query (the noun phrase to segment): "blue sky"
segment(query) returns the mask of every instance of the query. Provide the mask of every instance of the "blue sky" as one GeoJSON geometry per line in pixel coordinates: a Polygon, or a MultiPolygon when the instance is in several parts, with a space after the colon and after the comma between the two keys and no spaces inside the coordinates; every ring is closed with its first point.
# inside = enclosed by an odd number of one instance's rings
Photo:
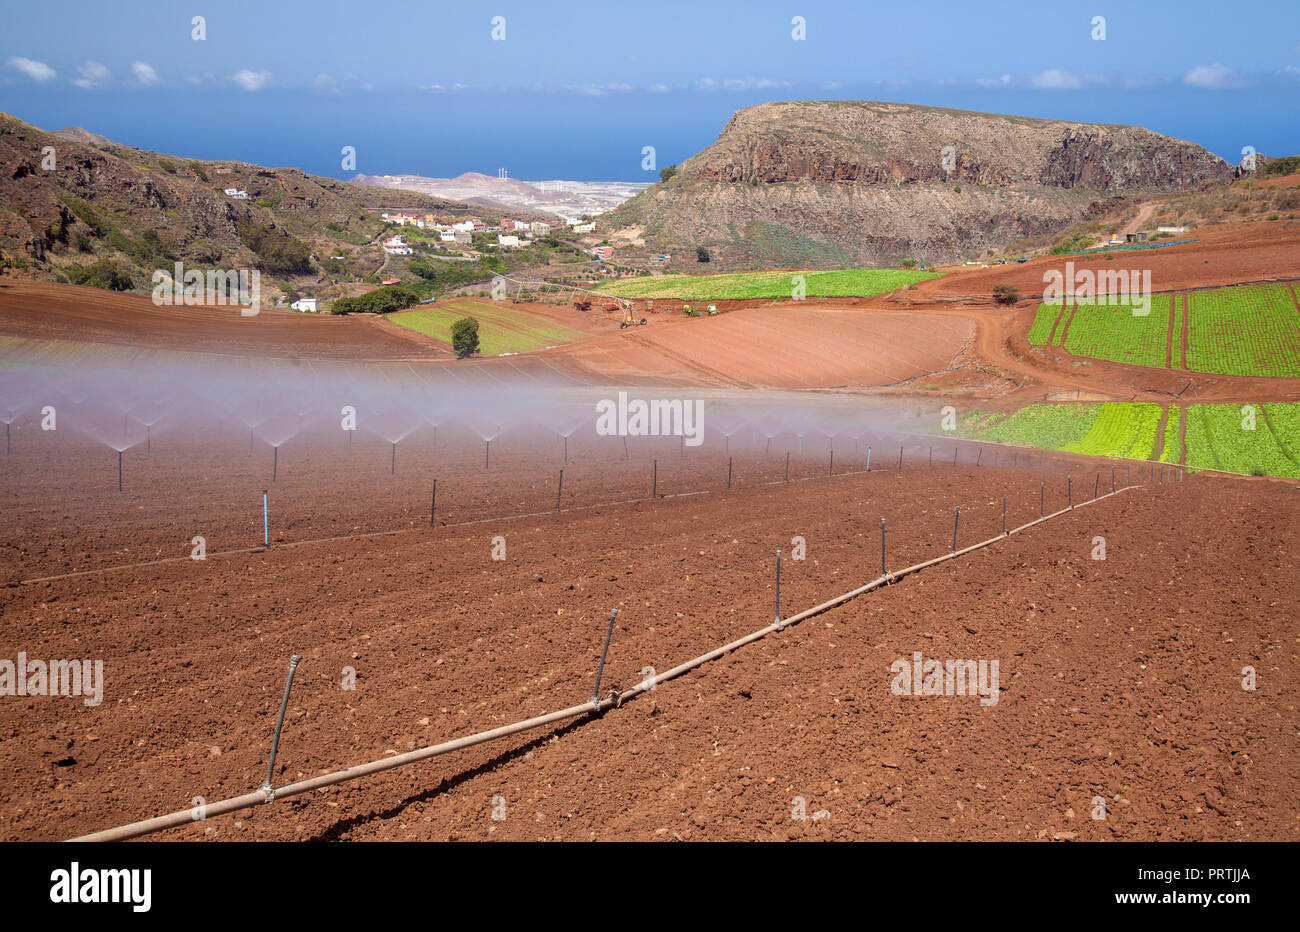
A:
{"type": "Polygon", "coordinates": [[[771,99],[878,99],[1065,119],[1134,124],[1197,142],[1234,163],[1247,144],[1266,154],[1300,154],[1300,3],[1123,2],[893,3],[766,2],[562,3],[362,3],[230,0],[74,2],[7,5],[0,15],[0,109],[49,130],[76,124],[131,145],[190,157],[236,158],[346,178],[339,150],[355,146],[358,172],[446,175],[508,167],[511,177],[652,180],[642,168],[642,146],[654,145],[659,166],[688,157],[713,141],[734,110],[771,99]],[[204,16],[206,39],[192,38],[194,15],[204,16]],[[504,17],[504,40],[493,39],[493,18],[504,17]],[[806,39],[793,39],[794,17],[803,19],[806,39]],[[1105,18],[1105,40],[1092,38],[1098,16],[1105,18]]]}

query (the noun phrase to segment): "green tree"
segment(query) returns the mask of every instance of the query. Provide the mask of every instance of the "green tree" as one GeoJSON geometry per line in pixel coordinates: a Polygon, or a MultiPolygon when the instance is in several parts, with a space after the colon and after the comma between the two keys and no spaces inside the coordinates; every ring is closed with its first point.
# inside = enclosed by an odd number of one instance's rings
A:
{"type": "Polygon", "coordinates": [[[451,329],[453,349],[459,359],[467,357],[479,350],[479,321],[473,317],[464,317],[454,322],[451,329]]]}
{"type": "Polygon", "coordinates": [[[707,248],[701,245],[697,247],[697,262],[706,263],[711,261],[711,256],[707,248]]]}
{"type": "Polygon", "coordinates": [[[666,182],[677,174],[677,165],[675,163],[660,170],[659,175],[662,182],[666,182]]]}

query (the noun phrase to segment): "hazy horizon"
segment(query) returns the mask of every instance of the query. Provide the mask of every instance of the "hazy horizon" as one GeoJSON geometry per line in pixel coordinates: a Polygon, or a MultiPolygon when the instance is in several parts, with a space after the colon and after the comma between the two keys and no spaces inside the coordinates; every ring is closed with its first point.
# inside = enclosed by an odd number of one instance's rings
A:
{"type": "Polygon", "coordinates": [[[649,8],[576,3],[559,11],[510,2],[490,8],[405,9],[397,31],[386,18],[358,16],[348,4],[287,2],[272,9],[242,0],[208,12],[197,40],[191,13],[153,0],[129,0],[108,8],[77,0],[52,33],[39,6],[6,10],[6,33],[0,40],[0,109],[49,131],[75,125],[134,147],[182,156],[294,167],[340,179],[356,174],[454,177],[468,170],[534,180],[655,181],[659,168],[686,159],[712,143],[737,109],[782,100],[879,100],[1072,121],[1135,125],[1198,144],[1234,164],[1246,145],[1267,156],[1300,153],[1300,7],[1279,2],[1255,5],[1250,18],[1227,16],[1210,2],[1154,3],[1108,11],[1101,40],[1092,5],[1011,2],[975,15],[961,3],[938,3],[920,20],[909,10],[821,2],[791,7],[759,0],[741,18],[725,7],[672,2],[649,8]],[[341,166],[344,146],[356,148],[355,169],[341,166]],[[656,149],[653,168],[642,162],[646,145],[656,149]]]}

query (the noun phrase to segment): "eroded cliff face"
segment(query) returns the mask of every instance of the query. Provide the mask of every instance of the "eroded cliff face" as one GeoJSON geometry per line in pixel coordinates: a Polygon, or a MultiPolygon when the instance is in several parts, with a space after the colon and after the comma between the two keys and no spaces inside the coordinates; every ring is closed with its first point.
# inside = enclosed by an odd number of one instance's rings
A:
{"type": "Polygon", "coordinates": [[[908,257],[927,262],[951,261],[1031,235],[1051,233],[1083,218],[1101,202],[1132,192],[1181,190],[1232,178],[1232,166],[1196,145],[1134,127],[1073,123],[874,102],[772,103],[740,111],[727,124],[716,143],[683,164],[677,176],[642,193],[604,218],[605,228],[644,224],[648,239],[666,245],[711,245],[735,265],[789,265],[821,252],[820,266],[839,263],[882,264],[908,257]],[[758,249],[745,232],[757,223],[765,231],[758,249]]]}

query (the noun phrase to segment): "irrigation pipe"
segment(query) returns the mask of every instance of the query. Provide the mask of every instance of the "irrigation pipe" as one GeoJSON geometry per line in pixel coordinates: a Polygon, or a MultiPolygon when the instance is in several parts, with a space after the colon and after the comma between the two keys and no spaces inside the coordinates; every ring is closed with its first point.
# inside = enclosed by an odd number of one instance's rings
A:
{"type": "Polygon", "coordinates": [[[278,788],[267,788],[205,805],[199,817],[192,808],[72,838],[72,842],[123,841],[208,818],[254,807],[418,762],[585,715],[601,712],[652,690],[660,684],[669,681],[762,638],[832,609],[857,597],[909,575],[989,546],[1051,519],[1128,491],[1136,486],[1127,486],[1091,500],[1056,511],[989,539],[902,569],[885,573],[865,584],[785,619],[778,618],[768,625],[642,681],[631,688],[550,713],[456,739],[290,783],[278,788]]]}

